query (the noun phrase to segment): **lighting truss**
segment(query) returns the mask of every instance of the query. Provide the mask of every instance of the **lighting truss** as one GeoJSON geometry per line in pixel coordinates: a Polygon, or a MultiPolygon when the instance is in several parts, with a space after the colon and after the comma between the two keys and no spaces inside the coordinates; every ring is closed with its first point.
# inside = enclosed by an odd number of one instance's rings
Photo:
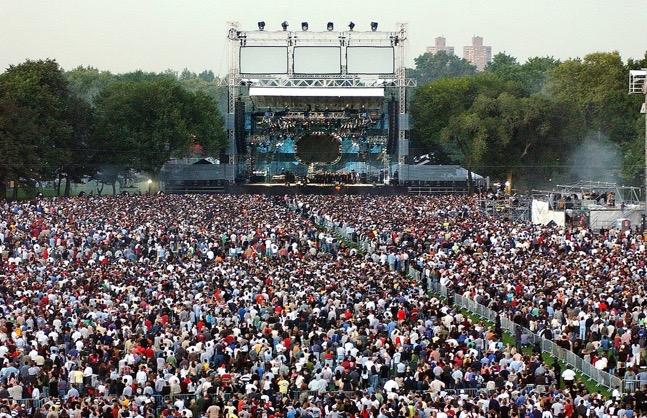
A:
{"type": "Polygon", "coordinates": [[[339,77],[290,78],[245,78],[239,77],[238,80],[229,78],[221,80],[221,85],[229,86],[243,83],[251,87],[318,88],[366,88],[370,87],[374,88],[379,87],[414,87],[417,85],[416,80],[412,79],[391,78],[389,79],[368,79],[362,78],[337,76],[339,77]]]}
{"type": "Polygon", "coordinates": [[[645,94],[646,83],[647,75],[647,69],[641,70],[630,70],[629,87],[629,94],[645,94]]]}

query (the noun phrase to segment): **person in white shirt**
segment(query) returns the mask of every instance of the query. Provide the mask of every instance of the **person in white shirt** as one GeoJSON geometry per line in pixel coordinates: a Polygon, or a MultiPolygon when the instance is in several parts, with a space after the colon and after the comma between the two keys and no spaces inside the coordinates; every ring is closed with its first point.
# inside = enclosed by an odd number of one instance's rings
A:
{"type": "Polygon", "coordinates": [[[142,386],[146,383],[147,379],[147,375],[146,371],[145,366],[143,366],[137,371],[135,380],[137,381],[138,385],[142,386]]]}
{"type": "Polygon", "coordinates": [[[575,380],[576,374],[570,367],[567,367],[562,373],[562,378],[564,382],[567,387],[572,388],[575,380]]]}

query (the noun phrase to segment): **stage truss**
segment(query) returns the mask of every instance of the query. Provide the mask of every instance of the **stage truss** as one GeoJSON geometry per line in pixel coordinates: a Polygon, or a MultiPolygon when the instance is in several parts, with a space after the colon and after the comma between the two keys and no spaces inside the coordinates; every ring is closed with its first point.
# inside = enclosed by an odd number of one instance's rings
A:
{"type": "MultiPolygon", "coordinates": [[[[364,88],[387,87],[416,87],[416,81],[412,79],[371,79],[355,77],[345,77],[340,76],[336,77],[308,78],[258,78],[242,79],[238,84],[253,87],[260,87],[264,88],[269,87],[304,88],[364,88]]],[[[230,85],[228,81],[224,80],[226,85],[230,85]]]]}
{"type": "MultiPolygon", "coordinates": [[[[409,141],[406,134],[409,129],[409,119],[406,107],[406,98],[407,88],[416,86],[416,80],[406,78],[407,23],[398,24],[396,31],[279,31],[259,30],[247,31],[241,30],[238,22],[229,22],[228,39],[229,48],[228,61],[228,76],[220,82],[228,87],[228,112],[229,164],[234,166],[231,182],[235,180],[237,168],[241,162],[237,154],[234,118],[235,106],[243,88],[301,88],[305,89],[328,88],[391,88],[397,90],[398,108],[397,163],[398,167],[404,164],[409,152],[409,141]],[[340,47],[342,52],[340,59],[341,70],[339,74],[294,74],[294,48],[298,46],[340,47]],[[287,47],[287,72],[278,74],[250,74],[241,72],[240,57],[240,48],[251,46],[287,47]],[[393,61],[393,71],[376,74],[356,74],[347,72],[347,51],[348,47],[392,47],[394,51],[393,61]]],[[[387,142],[384,137],[373,137],[373,143],[387,142]]],[[[389,171],[391,166],[387,158],[385,165],[389,171]]],[[[400,181],[407,180],[401,177],[400,181]]]]}

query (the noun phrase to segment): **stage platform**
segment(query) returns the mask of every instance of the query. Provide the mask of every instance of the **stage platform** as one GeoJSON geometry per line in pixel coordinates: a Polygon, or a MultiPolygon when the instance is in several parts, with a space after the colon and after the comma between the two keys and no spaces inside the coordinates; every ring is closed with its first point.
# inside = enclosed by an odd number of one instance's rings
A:
{"type": "Polygon", "coordinates": [[[324,184],[310,183],[306,185],[295,183],[288,185],[280,183],[262,183],[230,184],[225,183],[209,185],[187,184],[183,186],[166,186],[162,188],[163,193],[178,194],[259,194],[274,195],[297,194],[310,194],[329,195],[336,194],[359,195],[391,195],[412,194],[416,195],[449,194],[463,194],[467,192],[465,185],[454,185],[450,184],[438,185],[416,185],[412,184],[402,185],[370,184],[324,184]]]}
{"type": "Polygon", "coordinates": [[[408,192],[408,188],[404,186],[395,186],[380,184],[347,184],[343,185],[325,184],[315,184],[311,183],[306,185],[293,183],[289,185],[273,183],[255,183],[249,184],[226,185],[224,192],[228,193],[280,195],[291,194],[314,194],[329,195],[336,194],[359,195],[392,195],[405,194],[408,192]]]}

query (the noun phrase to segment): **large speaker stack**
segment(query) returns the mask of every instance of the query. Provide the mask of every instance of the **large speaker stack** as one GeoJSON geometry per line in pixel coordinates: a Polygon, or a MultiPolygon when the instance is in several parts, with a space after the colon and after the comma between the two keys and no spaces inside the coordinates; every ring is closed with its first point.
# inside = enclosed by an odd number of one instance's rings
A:
{"type": "Polygon", "coordinates": [[[235,104],[234,122],[235,130],[235,135],[236,149],[238,154],[246,154],[245,131],[245,103],[239,100],[235,104]]]}
{"type": "Polygon", "coordinates": [[[397,151],[399,122],[398,113],[398,100],[393,99],[388,102],[388,123],[389,129],[388,133],[387,150],[388,154],[393,154],[397,151]]]}

